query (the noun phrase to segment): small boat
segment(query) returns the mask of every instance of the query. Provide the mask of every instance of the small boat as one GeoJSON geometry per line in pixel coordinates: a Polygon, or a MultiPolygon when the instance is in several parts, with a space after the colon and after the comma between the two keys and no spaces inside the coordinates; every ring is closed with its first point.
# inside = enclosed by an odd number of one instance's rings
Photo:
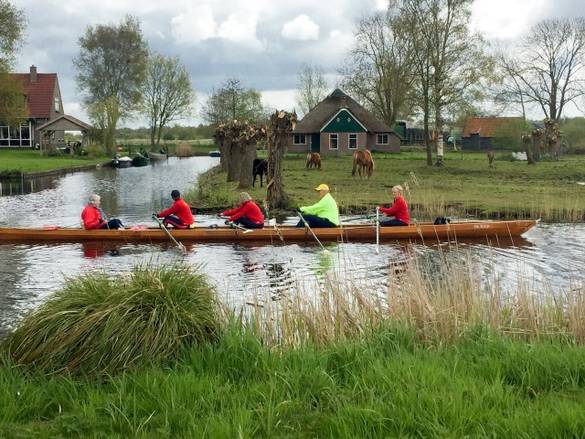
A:
{"type": "Polygon", "coordinates": [[[210,151],[209,154],[210,157],[221,157],[221,152],[218,150],[213,150],[215,151],[210,151]]]}
{"type": "Polygon", "coordinates": [[[149,158],[153,161],[160,161],[167,160],[168,158],[168,154],[164,153],[150,152],[148,154],[149,158]]]}
{"type": "Polygon", "coordinates": [[[150,163],[150,159],[142,154],[137,154],[132,160],[132,166],[137,167],[141,167],[146,166],[150,163]]]}
{"type": "Polygon", "coordinates": [[[117,157],[112,160],[112,165],[116,168],[127,168],[132,166],[132,160],[130,157],[126,156],[121,156],[123,157],[117,157]]]}
{"type": "MultiPolygon", "coordinates": [[[[520,236],[533,227],[538,222],[533,220],[513,220],[511,221],[480,221],[453,223],[438,225],[431,223],[420,223],[402,227],[381,227],[378,238],[382,241],[408,240],[429,243],[462,240],[509,239],[520,236]]],[[[164,230],[157,228],[144,228],[117,230],[86,230],[79,228],[0,228],[0,241],[21,242],[77,242],[94,241],[157,242],[169,240],[164,230]]],[[[249,241],[270,243],[283,241],[298,242],[313,242],[314,238],[308,229],[289,226],[267,226],[263,229],[247,230],[237,229],[223,227],[197,227],[190,229],[175,229],[170,232],[176,240],[187,242],[228,242],[249,241]]],[[[354,224],[333,228],[317,228],[311,229],[321,241],[358,242],[367,242],[374,243],[376,239],[376,227],[372,224],[354,224]]]]}

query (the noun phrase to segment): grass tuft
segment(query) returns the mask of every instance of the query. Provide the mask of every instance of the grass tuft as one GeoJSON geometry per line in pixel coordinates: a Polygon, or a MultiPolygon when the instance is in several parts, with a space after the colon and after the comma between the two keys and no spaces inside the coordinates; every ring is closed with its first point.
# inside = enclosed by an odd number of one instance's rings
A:
{"type": "Polygon", "coordinates": [[[14,363],[48,374],[63,373],[90,375],[112,375],[125,370],[159,364],[178,356],[185,347],[215,339],[218,331],[219,321],[214,291],[203,274],[180,265],[157,267],[146,265],[134,268],[130,275],[125,277],[111,278],[103,274],[89,274],[67,281],[62,289],[38,309],[27,316],[16,329],[0,346],[0,350],[9,356],[14,363]]]}

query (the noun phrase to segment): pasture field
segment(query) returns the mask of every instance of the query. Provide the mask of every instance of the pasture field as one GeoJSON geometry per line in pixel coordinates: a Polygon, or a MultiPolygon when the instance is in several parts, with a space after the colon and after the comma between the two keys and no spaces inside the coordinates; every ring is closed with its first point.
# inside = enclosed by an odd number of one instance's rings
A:
{"type": "MultiPolygon", "coordinates": [[[[585,213],[585,186],[577,184],[585,181],[585,156],[565,156],[559,161],[544,161],[529,167],[526,162],[512,161],[503,153],[498,153],[493,169],[489,167],[485,153],[448,153],[443,167],[427,167],[423,152],[410,151],[394,154],[374,154],[375,168],[373,177],[368,180],[351,176],[352,160],[349,156],[323,158],[322,170],[305,170],[305,154],[290,154],[286,157],[284,167],[285,189],[291,200],[290,211],[297,206],[313,203],[316,199],[313,189],[320,183],[328,183],[343,213],[372,213],[376,205],[393,201],[387,191],[394,185],[401,184],[406,188],[405,194],[416,220],[427,220],[439,216],[473,216],[489,218],[541,218],[546,221],[582,221],[585,213]]],[[[194,206],[207,210],[219,210],[238,201],[237,183],[227,183],[225,174],[215,169],[201,177],[199,187],[188,193],[188,199],[194,206]]],[[[256,200],[265,198],[266,190],[257,186],[249,191],[256,200]]]]}

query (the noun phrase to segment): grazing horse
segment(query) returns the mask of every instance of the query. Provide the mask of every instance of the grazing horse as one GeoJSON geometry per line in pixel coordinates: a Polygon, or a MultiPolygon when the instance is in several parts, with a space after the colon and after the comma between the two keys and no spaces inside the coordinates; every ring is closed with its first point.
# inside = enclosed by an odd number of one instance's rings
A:
{"type": "Polygon", "coordinates": [[[495,152],[492,150],[488,150],[487,153],[488,163],[490,168],[494,167],[493,166],[493,164],[495,157],[495,152]]]}
{"type": "Polygon", "coordinates": [[[263,176],[268,174],[268,163],[266,159],[254,159],[253,164],[253,187],[255,187],[255,183],[257,175],[258,176],[260,176],[260,185],[262,188],[263,184],[263,176]]]}
{"type": "Polygon", "coordinates": [[[363,177],[370,178],[372,175],[375,167],[373,158],[369,150],[358,150],[353,153],[353,161],[352,176],[356,175],[356,169],[361,179],[363,177]]]}
{"type": "Polygon", "coordinates": [[[307,156],[306,167],[308,169],[314,168],[321,169],[321,158],[319,153],[308,152],[307,156]]]}

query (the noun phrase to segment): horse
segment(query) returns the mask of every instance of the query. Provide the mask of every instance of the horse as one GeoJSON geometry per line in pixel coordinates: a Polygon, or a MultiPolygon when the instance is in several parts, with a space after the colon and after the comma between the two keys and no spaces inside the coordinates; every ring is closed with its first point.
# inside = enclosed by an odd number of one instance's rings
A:
{"type": "Polygon", "coordinates": [[[488,150],[487,153],[488,163],[490,168],[494,167],[493,166],[493,164],[495,157],[495,152],[492,150],[488,150]]]}
{"type": "Polygon", "coordinates": [[[352,176],[356,175],[356,169],[360,177],[360,178],[365,177],[369,179],[372,175],[375,167],[373,159],[370,150],[358,150],[353,153],[353,161],[352,176]]]}
{"type": "Polygon", "coordinates": [[[268,163],[266,159],[260,159],[256,158],[253,162],[253,170],[252,168],[253,176],[253,187],[255,187],[255,183],[257,175],[258,176],[260,176],[260,185],[262,188],[263,184],[263,175],[267,175],[268,173],[268,163]]]}
{"type": "Polygon", "coordinates": [[[319,153],[308,152],[307,156],[306,167],[307,169],[316,168],[321,169],[321,158],[319,153]]]}

